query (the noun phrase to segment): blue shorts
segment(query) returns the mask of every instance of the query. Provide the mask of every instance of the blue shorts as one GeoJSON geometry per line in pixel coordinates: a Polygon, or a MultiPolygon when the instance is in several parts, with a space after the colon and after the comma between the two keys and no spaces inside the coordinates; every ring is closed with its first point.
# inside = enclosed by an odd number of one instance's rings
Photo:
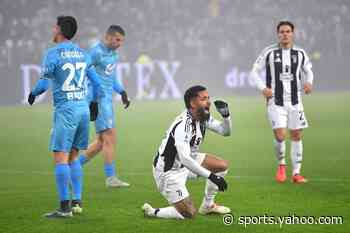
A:
{"type": "Polygon", "coordinates": [[[97,118],[95,122],[95,127],[96,133],[99,133],[108,129],[115,128],[115,118],[113,104],[112,100],[104,99],[100,99],[102,100],[98,101],[98,114],[97,118]]]}
{"type": "Polygon", "coordinates": [[[80,150],[84,150],[87,149],[89,137],[89,108],[87,102],[73,105],[74,104],[69,105],[61,106],[55,109],[54,114],[53,125],[51,133],[51,139],[49,149],[50,151],[63,152],[69,153],[73,148],[80,150]]]}

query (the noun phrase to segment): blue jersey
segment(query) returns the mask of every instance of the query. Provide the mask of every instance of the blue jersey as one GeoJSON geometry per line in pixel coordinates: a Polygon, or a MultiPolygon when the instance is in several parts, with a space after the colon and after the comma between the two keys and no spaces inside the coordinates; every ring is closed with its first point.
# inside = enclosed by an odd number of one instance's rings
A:
{"type": "Polygon", "coordinates": [[[100,79],[100,93],[102,97],[112,102],[113,91],[120,93],[124,91],[123,87],[116,78],[116,66],[119,61],[119,57],[118,53],[114,50],[107,48],[102,42],[98,42],[96,45],[91,48],[89,52],[91,57],[92,65],[94,66],[97,73],[100,79]]]}
{"type": "Polygon", "coordinates": [[[59,151],[69,153],[74,148],[79,150],[86,149],[88,144],[89,126],[89,108],[87,102],[87,92],[86,77],[88,77],[97,92],[100,90],[100,85],[99,78],[95,70],[91,64],[91,60],[90,55],[83,50],[78,46],[69,41],[64,41],[49,49],[44,57],[42,67],[42,73],[40,78],[31,92],[32,95],[37,96],[43,93],[48,89],[50,79],[53,93],[53,103],[55,108],[53,121],[53,125],[51,133],[50,148],[51,151],[59,151]]]}
{"type": "Polygon", "coordinates": [[[89,55],[77,45],[68,40],[60,43],[52,48],[48,49],[43,61],[41,78],[46,79],[50,79],[53,93],[53,102],[55,107],[65,104],[80,101],[86,101],[87,92],[86,79],[87,74],[91,65],[91,59],[89,55]]]}

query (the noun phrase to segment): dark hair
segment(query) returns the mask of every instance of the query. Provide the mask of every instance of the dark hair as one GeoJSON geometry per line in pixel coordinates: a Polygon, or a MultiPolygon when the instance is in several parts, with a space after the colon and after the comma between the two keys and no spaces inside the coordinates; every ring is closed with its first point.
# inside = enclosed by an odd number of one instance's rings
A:
{"type": "Polygon", "coordinates": [[[116,33],[120,33],[121,35],[125,36],[126,33],[125,32],[123,28],[119,25],[110,25],[106,32],[106,34],[112,34],[112,35],[116,33]]]}
{"type": "Polygon", "coordinates": [[[198,96],[198,93],[206,90],[206,87],[198,85],[194,86],[193,86],[187,89],[184,95],[184,100],[186,108],[188,109],[192,106],[190,104],[191,100],[198,96]]]}
{"type": "Polygon", "coordinates": [[[60,28],[60,30],[62,34],[65,38],[69,40],[72,39],[77,31],[77,22],[75,18],[71,16],[58,16],[57,19],[57,24],[60,28]]]}
{"type": "Polygon", "coordinates": [[[293,33],[294,31],[294,24],[292,22],[288,21],[280,21],[277,26],[277,32],[279,32],[280,27],[286,25],[291,27],[293,33]]]}

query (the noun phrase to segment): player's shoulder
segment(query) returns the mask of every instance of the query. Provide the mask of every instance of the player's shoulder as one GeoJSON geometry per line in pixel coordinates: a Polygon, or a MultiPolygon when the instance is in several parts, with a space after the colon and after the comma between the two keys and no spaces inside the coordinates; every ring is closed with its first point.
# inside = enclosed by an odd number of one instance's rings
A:
{"type": "Polygon", "coordinates": [[[91,53],[102,52],[102,45],[100,41],[97,41],[95,42],[90,46],[89,51],[91,53]]]}
{"type": "Polygon", "coordinates": [[[45,50],[44,54],[46,54],[46,56],[58,55],[56,54],[58,54],[60,49],[58,45],[56,45],[51,47],[50,47],[45,50]]]}
{"type": "Polygon", "coordinates": [[[43,54],[45,56],[43,56],[46,61],[52,61],[50,62],[57,61],[59,59],[60,51],[58,46],[56,45],[57,46],[50,47],[45,50],[43,54]]]}
{"type": "Polygon", "coordinates": [[[259,64],[263,64],[263,63],[266,59],[270,53],[271,52],[278,49],[279,47],[277,43],[270,45],[266,47],[261,51],[254,64],[254,66],[258,65],[259,67],[259,64]]]}
{"type": "Polygon", "coordinates": [[[185,133],[185,134],[193,132],[192,131],[193,123],[192,125],[193,119],[190,113],[186,110],[181,113],[181,114],[176,117],[174,123],[173,122],[174,127],[174,131],[175,130],[178,132],[185,133]]]}
{"type": "Polygon", "coordinates": [[[264,48],[260,53],[257,59],[255,64],[261,63],[261,62],[265,61],[266,57],[273,51],[279,49],[279,47],[278,43],[273,43],[275,44],[272,44],[264,48]]]}
{"type": "Polygon", "coordinates": [[[278,43],[273,43],[275,44],[272,44],[266,47],[262,50],[261,55],[265,55],[265,56],[272,51],[279,49],[279,47],[278,43]]]}
{"type": "Polygon", "coordinates": [[[293,49],[301,52],[305,55],[306,54],[307,54],[305,50],[305,48],[304,50],[301,46],[297,45],[293,45],[293,49]]]}

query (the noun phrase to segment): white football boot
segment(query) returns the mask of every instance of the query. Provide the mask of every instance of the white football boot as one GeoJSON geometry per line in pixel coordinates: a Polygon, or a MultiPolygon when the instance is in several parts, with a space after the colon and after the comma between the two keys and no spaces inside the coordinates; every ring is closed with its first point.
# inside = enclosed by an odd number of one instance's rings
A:
{"type": "Polygon", "coordinates": [[[222,206],[215,203],[212,205],[208,207],[209,206],[205,206],[202,202],[202,204],[199,209],[198,212],[203,215],[212,214],[226,214],[231,213],[231,209],[228,207],[222,206]]]}
{"type": "Polygon", "coordinates": [[[141,208],[144,213],[144,216],[147,217],[154,217],[155,215],[155,210],[150,204],[146,203],[144,203],[144,204],[141,208]]]}
{"type": "Polygon", "coordinates": [[[130,184],[121,180],[114,176],[113,176],[106,178],[106,179],[105,183],[107,188],[112,188],[129,187],[130,185],[130,184]]]}

